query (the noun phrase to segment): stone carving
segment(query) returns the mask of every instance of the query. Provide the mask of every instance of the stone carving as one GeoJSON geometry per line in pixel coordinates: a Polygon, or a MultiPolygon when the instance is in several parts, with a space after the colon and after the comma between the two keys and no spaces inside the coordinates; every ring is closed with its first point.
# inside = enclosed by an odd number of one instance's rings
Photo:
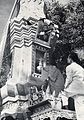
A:
{"type": "Polygon", "coordinates": [[[36,19],[45,18],[44,9],[43,11],[44,5],[44,0],[21,0],[20,3],[20,9],[18,17],[21,18],[26,18],[27,19],[31,17],[36,19]]]}
{"type": "Polygon", "coordinates": [[[46,118],[49,118],[49,116],[51,120],[55,120],[53,119],[57,120],[58,117],[61,118],[63,117],[69,119],[76,120],[76,115],[74,111],[62,110],[52,109],[48,109],[43,112],[40,112],[31,116],[32,120],[40,120],[38,119],[43,120],[46,118]]]}
{"type": "Polygon", "coordinates": [[[28,101],[13,101],[15,102],[10,101],[8,102],[7,103],[3,105],[3,109],[1,113],[4,114],[6,110],[6,113],[15,113],[15,112],[23,110],[27,108],[28,106],[28,101]]]}
{"type": "Polygon", "coordinates": [[[51,21],[45,18],[41,19],[40,19],[38,23],[37,37],[38,38],[44,41],[49,43],[50,45],[50,41],[54,39],[54,37],[58,37],[59,39],[59,30],[57,29],[59,29],[58,25],[55,24],[51,21]]]}
{"type": "Polygon", "coordinates": [[[29,97],[32,102],[32,106],[33,105],[40,103],[43,99],[42,92],[40,90],[39,92],[36,86],[34,86],[30,88],[30,97],[29,97]]]}

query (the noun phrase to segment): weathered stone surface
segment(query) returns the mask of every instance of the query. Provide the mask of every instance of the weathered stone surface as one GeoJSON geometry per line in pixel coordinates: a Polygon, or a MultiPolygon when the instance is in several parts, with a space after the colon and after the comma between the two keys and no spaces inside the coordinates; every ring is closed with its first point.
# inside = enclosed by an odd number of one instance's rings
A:
{"type": "Polygon", "coordinates": [[[25,89],[23,84],[22,86],[19,82],[17,85],[16,83],[17,91],[18,91],[18,95],[26,96],[25,95],[25,89]]]}
{"type": "Polygon", "coordinates": [[[24,18],[28,19],[30,17],[38,19],[43,18],[45,18],[45,15],[43,10],[44,2],[43,0],[21,0],[20,5],[20,11],[18,17],[20,18],[24,18]]]}
{"type": "Polygon", "coordinates": [[[2,100],[7,97],[14,97],[15,95],[15,90],[13,86],[11,85],[6,85],[8,84],[4,85],[1,89],[1,94],[2,100]]]}
{"type": "Polygon", "coordinates": [[[14,86],[10,85],[7,85],[8,91],[8,96],[13,97],[15,97],[15,90],[14,86]]]}

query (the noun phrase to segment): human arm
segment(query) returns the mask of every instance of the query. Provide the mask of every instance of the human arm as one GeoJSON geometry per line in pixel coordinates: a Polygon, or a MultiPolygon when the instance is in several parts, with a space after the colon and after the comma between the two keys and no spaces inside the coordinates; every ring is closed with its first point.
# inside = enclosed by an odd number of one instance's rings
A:
{"type": "Polygon", "coordinates": [[[65,83],[64,88],[65,89],[70,85],[73,79],[72,80],[73,71],[71,67],[72,66],[67,66],[66,69],[66,79],[65,83]]]}

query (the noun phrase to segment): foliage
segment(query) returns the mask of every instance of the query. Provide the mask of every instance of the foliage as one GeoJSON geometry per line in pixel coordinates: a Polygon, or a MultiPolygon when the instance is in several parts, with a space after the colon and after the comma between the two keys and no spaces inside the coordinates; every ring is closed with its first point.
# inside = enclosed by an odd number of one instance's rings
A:
{"type": "Polygon", "coordinates": [[[81,47],[81,45],[84,45],[83,38],[84,40],[84,33],[83,35],[84,31],[84,7],[81,2],[75,3],[71,2],[71,4],[70,2],[66,8],[67,12],[67,17],[64,24],[62,24],[61,29],[62,27],[61,33],[61,37],[65,43],[68,42],[69,43],[73,43],[72,46],[72,48],[79,47],[81,47]]]}
{"type": "Polygon", "coordinates": [[[66,11],[63,6],[58,3],[60,2],[53,2],[51,6],[51,3],[50,6],[47,7],[46,3],[44,7],[46,9],[44,9],[47,19],[53,20],[52,21],[55,23],[59,23],[59,24],[64,22],[66,17],[66,11]]]}
{"type": "Polygon", "coordinates": [[[84,46],[84,4],[83,0],[79,1],[77,1],[71,0],[68,4],[64,6],[60,4],[58,3],[60,2],[54,2],[50,8],[51,9],[47,9],[48,13],[47,18],[48,16],[48,19],[52,20],[54,23],[59,25],[60,37],[58,38],[54,38],[55,40],[53,41],[55,41],[52,46],[54,46],[51,49],[51,59],[52,57],[51,63],[53,63],[58,66],[61,69],[62,73],[66,62],[67,61],[63,59],[66,58],[68,53],[72,50],[77,49],[75,48],[80,48],[84,46]],[[63,64],[63,68],[62,66],[63,64]]]}
{"type": "Polygon", "coordinates": [[[10,36],[10,31],[8,29],[7,39],[4,52],[4,56],[3,57],[1,70],[0,77],[0,86],[1,88],[4,84],[5,86],[5,84],[7,80],[7,76],[9,72],[11,63],[11,59],[10,50],[10,38],[9,34],[10,36]]]}

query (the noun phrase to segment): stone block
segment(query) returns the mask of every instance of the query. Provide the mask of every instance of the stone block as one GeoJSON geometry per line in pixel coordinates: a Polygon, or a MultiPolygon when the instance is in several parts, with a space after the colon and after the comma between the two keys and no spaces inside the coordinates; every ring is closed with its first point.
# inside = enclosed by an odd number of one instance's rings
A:
{"type": "Polygon", "coordinates": [[[2,99],[6,98],[8,96],[7,89],[7,85],[4,85],[1,89],[1,95],[2,99]]]}
{"type": "Polygon", "coordinates": [[[29,88],[28,84],[23,85],[25,86],[25,93],[26,95],[30,94],[30,86],[29,88]]]}
{"type": "Polygon", "coordinates": [[[15,97],[15,90],[13,86],[11,85],[5,84],[7,85],[4,85],[1,89],[1,95],[2,99],[3,99],[9,96],[10,97],[15,97]]]}
{"type": "Polygon", "coordinates": [[[15,97],[15,90],[14,86],[11,85],[7,85],[8,92],[8,96],[13,97],[15,97]]]}
{"type": "Polygon", "coordinates": [[[25,90],[24,85],[18,83],[17,85],[16,83],[16,87],[17,89],[18,95],[25,96],[26,94],[25,95],[25,90]]]}
{"type": "Polygon", "coordinates": [[[25,120],[23,114],[21,113],[17,113],[16,118],[18,120],[25,120]]]}

